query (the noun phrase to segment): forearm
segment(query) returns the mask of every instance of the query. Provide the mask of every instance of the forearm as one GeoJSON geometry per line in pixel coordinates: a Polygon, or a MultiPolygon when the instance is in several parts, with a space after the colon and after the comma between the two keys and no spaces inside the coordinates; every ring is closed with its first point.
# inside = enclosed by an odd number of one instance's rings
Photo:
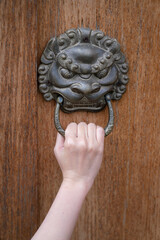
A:
{"type": "Polygon", "coordinates": [[[88,188],[85,184],[81,182],[76,183],[78,182],[63,181],[58,193],[45,219],[40,227],[36,233],[31,240],[69,240],[70,238],[77,220],[82,204],[89,189],[88,188]]]}

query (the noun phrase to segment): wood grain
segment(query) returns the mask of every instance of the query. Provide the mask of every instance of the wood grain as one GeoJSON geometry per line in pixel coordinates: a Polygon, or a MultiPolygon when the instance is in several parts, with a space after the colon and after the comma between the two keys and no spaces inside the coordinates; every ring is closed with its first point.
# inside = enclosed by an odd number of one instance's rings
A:
{"type": "MultiPolygon", "coordinates": [[[[110,240],[160,240],[160,153],[159,149],[160,135],[160,124],[159,120],[160,112],[160,73],[159,69],[160,65],[160,2],[156,0],[114,0],[77,0],[17,1],[1,1],[1,22],[2,36],[1,59],[1,154],[2,162],[0,172],[2,176],[1,187],[1,223],[0,239],[29,239],[43,219],[48,211],[61,183],[62,178],[61,173],[53,153],[56,136],[56,132],[53,121],[53,117],[55,106],[55,102],[46,102],[37,90],[36,81],[36,69],[40,62],[40,57],[48,40],[52,37],[58,35],[71,28],[83,27],[98,28],[119,41],[128,60],[130,69],[129,73],[130,81],[127,87],[127,91],[119,102],[114,102],[113,106],[115,114],[115,126],[113,132],[105,140],[105,147],[103,164],[94,185],[86,199],[84,204],[72,238],[76,240],[97,240],[101,239],[110,240]]],[[[100,113],[89,113],[85,112],[68,114],[61,113],[61,122],[64,128],[72,121],[79,122],[83,121],[95,123],[102,126],[106,125],[108,113],[106,108],[100,113]]]]}
{"type": "MultiPolygon", "coordinates": [[[[38,12],[41,17],[40,22],[43,22],[43,27],[39,22],[39,44],[41,51],[50,37],[63,33],[65,30],[79,26],[89,27],[94,29],[97,27],[112,37],[115,37],[121,43],[122,48],[128,59],[130,67],[129,77],[130,81],[127,91],[120,102],[113,103],[116,117],[114,130],[112,134],[106,138],[105,143],[104,161],[102,167],[93,187],[88,196],[85,202],[75,230],[72,239],[79,240],[85,240],[111,239],[118,240],[151,239],[158,240],[160,237],[160,203],[159,172],[160,168],[159,159],[159,134],[158,130],[159,102],[160,98],[158,94],[159,88],[158,75],[159,77],[159,52],[157,52],[159,40],[159,22],[160,4],[156,1],[103,1],[93,1],[89,0],[73,1],[69,0],[65,1],[50,1],[45,3],[41,0],[38,5],[38,12]],[[51,17],[46,18],[43,9],[48,13],[51,8],[55,18],[51,17]]],[[[39,121],[39,128],[44,130],[39,132],[38,142],[43,143],[47,137],[48,141],[41,150],[39,177],[40,185],[39,189],[41,210],[40,217],[41,222],[48,210],[61,182],[61,174],[54,157],[52,151],[54,145],[56,132],[53,123],[53,114],[55,103],[46,103],[40,96],[38,109],[39,121]],[[46,149],[50,149],[48,153],[46,149]]],[[[65,129],[69,122],[73,121],[78,122],[82,121],[93,122],[102,126],[105,126],[108,114],[106,109],[98,114],[87,113],[61,114],[61,122],[65,129]]],[[[38,60],[42,52],[38,50],[38,60]]]]}
{"type": "Polygon", "coordinates": [[[17,1],[1,1],[0,7],[1,29],[1,49],[0,60],[1,94],[1,121],[0,125],[1,133],[1,152],[0,157],[1,166],[0,171],[1,179],[0,183],[1,195],[0,199],[1,204],[0,211],[0,240],[25,240],[30,238],[37,227],[37,214],[38,210],[37,205],[37,150],[37,104],[36,61],[37,63],[36,54],[36,4],[32,1],[17,1]]]}

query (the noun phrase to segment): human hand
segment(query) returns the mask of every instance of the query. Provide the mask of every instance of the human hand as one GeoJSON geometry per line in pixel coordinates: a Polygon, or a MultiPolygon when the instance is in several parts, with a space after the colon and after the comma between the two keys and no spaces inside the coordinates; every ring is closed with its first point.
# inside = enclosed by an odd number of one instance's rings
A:
{"type": "Polygon", "coordinates": [[[101,165],[103,155],[104,143],[104,129],[92,123],[88,124],[82,122],[77,125],[76,123],[70,123],[67,127],[65,131],[65,138],[58,133],[57,135],[56,144],[54,150],[55,155],[62,171],[63,177],[63,181],[73,184],[79,183],[84,185],[88,192],[92,185],[101,165]]]}

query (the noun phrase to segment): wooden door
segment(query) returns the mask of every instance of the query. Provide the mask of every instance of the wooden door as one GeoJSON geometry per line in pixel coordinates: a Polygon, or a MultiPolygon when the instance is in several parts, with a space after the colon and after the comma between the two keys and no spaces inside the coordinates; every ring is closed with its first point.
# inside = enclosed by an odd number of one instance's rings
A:
{"type": "MultiPolygon", "coordinates": [[[[0,240],[23,240],[30,239],[47,213],[60,185],[62,178],[61,173],[53,153],[56,136],[56,132],[53,121],[55,102],[45,102],[37,87],[37,67],[40,62],[40,57],[48,40],[53,36],[58,35],[71,28],[82,26],[94,29],[98,28],[110,36],[118,40],[129,62],[129,73],[130,81],[127,87],[127,91],[119,102],[114,102],[113,106],[115,114],[115,126],[113,131],[105,140],[105,146],[103,164],[94,184],[85,201],[74,232],[72,239],[77,240],[160,240],[160,156],[159,152],[160,132],[160,76],[159,72],[160,62],[160,0],[107,0],[46,0],[16,0],[8,1],[2,0],[0,4],[1,32],[1,59],[0,63],[1,77],[1,177],[0,240]]],[[[108,116],[107,108],[99,113],[77,113],[67,114],[61,113],[61,122],[64,128],[72,121],[78,122],[82,121],[93,122],[104,127],[108,116]]]]}

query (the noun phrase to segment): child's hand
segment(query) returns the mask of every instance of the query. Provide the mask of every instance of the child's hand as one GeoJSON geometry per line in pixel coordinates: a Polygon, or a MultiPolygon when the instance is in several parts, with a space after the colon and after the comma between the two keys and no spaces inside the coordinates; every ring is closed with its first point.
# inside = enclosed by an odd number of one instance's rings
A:
{"type": "Polygon", "coordinates": [[[73,184],[79,183],[84,185],[87,190],[88,191],[92,185],[101,165],[103,155],[104,141],[104,129],[92,123],[88,124],[82,122],[77,125],[76,123],[70,123],[66,129],[65,134],[65,140],[58,132],[56,143],[54,150],[55,155],[62,171],[63,175],[63,181],[73,184]]]}

